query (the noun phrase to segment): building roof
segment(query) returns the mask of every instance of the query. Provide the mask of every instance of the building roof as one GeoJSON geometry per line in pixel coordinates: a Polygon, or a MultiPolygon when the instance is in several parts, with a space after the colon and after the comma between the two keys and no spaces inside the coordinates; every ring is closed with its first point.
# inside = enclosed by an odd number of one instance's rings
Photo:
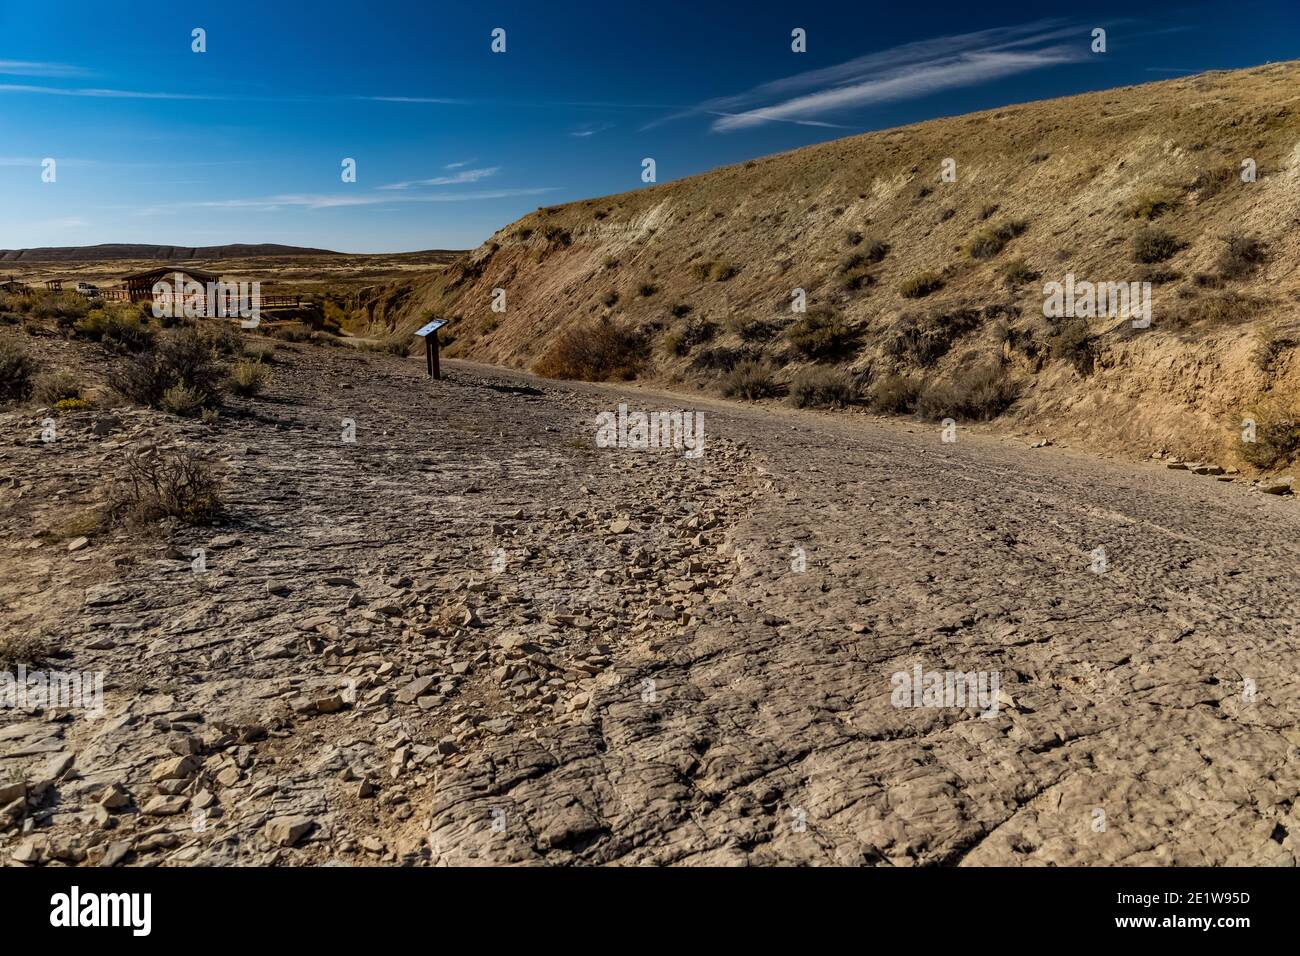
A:
{"type": "Polygon", "coordinates": [[[203,283],[220,281],[220,275],[192,268],[182,267],[162,267],[121,277],[122,282],[153,282],[178,273],[203,283]]]}

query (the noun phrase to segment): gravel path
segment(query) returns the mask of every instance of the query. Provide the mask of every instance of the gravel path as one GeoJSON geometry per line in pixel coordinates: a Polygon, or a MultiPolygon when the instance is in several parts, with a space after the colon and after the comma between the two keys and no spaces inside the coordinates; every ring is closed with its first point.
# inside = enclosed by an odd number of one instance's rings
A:
{"type": "Polygon", "coordinates": [[[1200,477],[964,432],[945,445],[938,428],[729,404],[637,388],[559,384],[453,361],[442,383],[425,381],[420,364],[342,350],[285,346],[267,397],[233,403],[216,428],[135,410],[64,415],[58,442],[40,442],[40,414],[0,414],[0,627],[54,639],[61,669],[105,673],[105,713],[0,711],[0,783],[25,789],[0,836],[0,856],[21,863],[385,863],[1295,864],[1300,733],[1295,668],[1300,512],[1294,503],[1200,477]],[[215,529],[176,528],[158,540],[107,532],[77,550],[35,535],[94,499],[129,448],[197,446],[222,461],[230,519],[215,529]],[[705,454],[595,447],[595,416],[623,402],[634,410],[704,412],[705,454]],[[922,687],[952,671],[971,675],[974,700],[900,692],[919,670],[922,687]]]}

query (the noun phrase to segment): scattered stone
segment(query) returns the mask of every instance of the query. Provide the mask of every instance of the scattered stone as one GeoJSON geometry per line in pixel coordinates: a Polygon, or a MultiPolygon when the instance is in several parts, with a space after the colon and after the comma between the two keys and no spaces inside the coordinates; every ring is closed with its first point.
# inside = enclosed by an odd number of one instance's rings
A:
{"type": "Polygon", "coordinates": [[[187,780],[195,775],[199,767],[198,761],[189,754],[163,761],[155,766],[151,773],[151,780],[155,783],[171,780],[187,780]]]}
{"type": "Polygon", "coordinates": [[[186,807],[188,803],[188,797],[181,795],[160,795],[150,798],[141,809],[142,813],[148,816],[171,816],[181,813],[186,807]]]}
{"type": "Polygon", "coordinates": [[[284,847],[291,847],[295,845],[315,827],[315,823],[310,817],[295,815],[274,818],[266,823],[263,832],[265,837],[273,844],[284,847]]]}

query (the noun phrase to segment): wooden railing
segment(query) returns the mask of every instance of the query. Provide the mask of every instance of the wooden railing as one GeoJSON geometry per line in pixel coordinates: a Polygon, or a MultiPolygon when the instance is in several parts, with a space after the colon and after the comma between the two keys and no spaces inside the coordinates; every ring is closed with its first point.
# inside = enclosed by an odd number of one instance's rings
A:
{"type": "MultiPolygon", "coordinates": [[[[260,295],[256,304],[261,309],[290,308],[300,308],[302,304],[301,295],[260,295]]],[[[129,301],[130,295],[129,290],[123,289],[106,289],[99,292],[99,296],[106,301],[129,301]]],[[[167,293],[156,297],[148,296],[141,297],[141,301],[149,300],[164,303],[171,303],[176,301],[175,293],[167,293]]],[[[180,305],[184,304],[184,297],[180,298],[180,305]]]]}

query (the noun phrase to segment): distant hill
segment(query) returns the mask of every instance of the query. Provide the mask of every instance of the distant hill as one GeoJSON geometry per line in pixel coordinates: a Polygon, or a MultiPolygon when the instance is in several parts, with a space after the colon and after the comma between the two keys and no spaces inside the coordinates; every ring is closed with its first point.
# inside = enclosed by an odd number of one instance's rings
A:
{"type": "Polygon", "coordinates": [[[233,244],[203,247],[184,247],[141,244],[110,243],[90,246],[68,247],[48,247],[12,250],[0,250],[0,262],[81,262],[111,260],[208,260],[270,256],[297,256],[312,255],[335,256],[344,254],[330,250],[272,244],[233,244]]]}
{"type": "Polygon", "coordinates": [[[540,209],[501,229],[480,247],[443,270],[368,292],[362,301],[374,336],[409,332],[434,315],[448,318],[449,355],[571,376],[627,374],[629,363],[641,378],[754,394],[826,380],[880,411],[917,411],[928,419],[1004,417],[1012,425],[1080,444],[1146,454],[1161,447],[1199,458],[1232,457],[1243,418],[1273,423],[1300,419],[1300,61],[1016,105],[836,140],[633,191],[540,209]],[[1081,309],[1068,319],[1046,315],[1048,285],[1073,279],[1091,283],[1150,283],[1151,327],[1081,309]],[[489,308],[508,289],[509,311],[489,308]]]}

